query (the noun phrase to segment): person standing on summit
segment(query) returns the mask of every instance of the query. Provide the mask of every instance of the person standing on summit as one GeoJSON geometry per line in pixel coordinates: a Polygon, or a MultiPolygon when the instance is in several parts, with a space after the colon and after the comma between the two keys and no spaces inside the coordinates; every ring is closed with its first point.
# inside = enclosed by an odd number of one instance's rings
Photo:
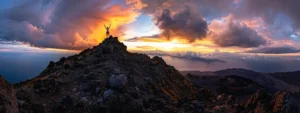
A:
{"type": "Polygon", "coordinates": [[[104,26],[106,30],[106,37],[109,37],[109,28],[111,27],[111,23],[108,27],[104,24],[104,26]]]}

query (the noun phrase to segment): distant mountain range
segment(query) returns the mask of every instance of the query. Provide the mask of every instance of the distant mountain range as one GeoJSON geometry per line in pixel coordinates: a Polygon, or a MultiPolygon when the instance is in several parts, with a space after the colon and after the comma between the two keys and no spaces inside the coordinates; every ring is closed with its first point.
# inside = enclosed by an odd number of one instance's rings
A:
{"type": "MultiPolygon", "coordinates": [[[[299,92],[300,90],[300,71],[290,72],[269,73],[261,73],[250,70],[240,69],[225,69],[227,70],[214,71],[216,72],[209,71],[205,72],[197,71],[182,71],[181,73],[184,75],[189,75],[188,78],[195,75],[199,77],[199,78],[208,77],[218,79],[223,78],[229,76],[235,76],[244,78],[253,81],[267,89],[270,93],[274,93],[278,91],[286,90],[292,92],[299,92]]],[[[200,84],[203,82],[198,82],[193,79],[195,84],[200,84]]]]}
{"type": "Polygon", "coordinates": [[[151,58],[144,54],[131,53],[127,51],[127,47],[123,43],[119,42],[117,37],[110,36],[100,44],[90,49],[87,49],[78,54],[66,58],[62,58],[57,62],[50,62],[47,68],[35,78],[12,85],[7,82],[1,75],[0,78],[0,113],[300,113],[299,84],[297,81],[299,72],[281,73],[259,73],[252,71],[240,69],[232,69],[213,72],[179,72],[173,66],[167,65],[163,59],[159,57],[155,57],[151,58]]]}

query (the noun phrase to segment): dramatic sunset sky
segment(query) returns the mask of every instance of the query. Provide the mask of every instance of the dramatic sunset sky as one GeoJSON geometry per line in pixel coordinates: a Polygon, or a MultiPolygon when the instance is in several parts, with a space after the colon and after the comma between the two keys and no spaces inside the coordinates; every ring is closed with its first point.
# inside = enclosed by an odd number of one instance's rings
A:
{"type": "Polygon", "coordinates": [[[177,69],[182,71],[187,70],[210,71],[219,70],[229,68],[243,68],[261,72],[272,72],[293,71],[300,70],[300,0],[0,0],[0,73],[7,77],[10,81],[14,82],[35,76],[46,67],[50,60],[57,61],[60,57],[75,54],[86,48],[90,48],[100,43],[105,37],[105,31],[104,24],[112,24],[111,30],[111,34],[118,37],[124,44],[128,46],[128,50],[132,52],[144,53],[152,56],[158,55],[164,58],[168,64],[174,65],[177,69]]]}

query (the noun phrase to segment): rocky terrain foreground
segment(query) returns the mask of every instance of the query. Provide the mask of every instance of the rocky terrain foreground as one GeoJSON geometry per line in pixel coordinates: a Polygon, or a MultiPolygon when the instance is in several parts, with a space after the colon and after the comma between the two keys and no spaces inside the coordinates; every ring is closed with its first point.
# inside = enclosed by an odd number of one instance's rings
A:
{"type": "Polygon", "coordinates": [[[91,49],[87,49],[76,55],[66,58],[62,58],[57,62],[51,62],[45,70],[38,76],[32,79],[14,85],[14,87],[4,80],[4,78],[0,77],[0,113],[300,113],[299,94],[283,91],[272,94],[267,91],[264,86],[250,80],[236,76],[230,76],[216,80],[217,85],[212,87],[206,87],[202,84],[197,84],[181,75],[174,67],[166,64],[163,59],[156,57],[151,58],[147,55],[127,52],[125,45],[117,40],[119,38],[111,36],[98,45],[91,49]]]}

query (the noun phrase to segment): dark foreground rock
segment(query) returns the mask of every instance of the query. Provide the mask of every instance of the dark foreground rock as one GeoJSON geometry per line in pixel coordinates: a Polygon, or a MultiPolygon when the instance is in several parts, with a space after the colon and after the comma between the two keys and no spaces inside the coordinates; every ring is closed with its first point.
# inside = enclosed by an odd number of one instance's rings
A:
{"type": "Polygon", "coordinates": [[[257,113],[299,113],[300,111],[300,101],[299,94],[297,93],[293,93],[285,91],[282,91],[278,92],[274,95],[273,96],[269,94],[268,93],[267,91],[262,89],[262,90],[257,91],[256,94],[252,95],[247,102],[244,107],[245,107],[244,113],[254,112],[257,113]]]}
{"type": "Polygon", "coordinates": [[[0,113],[16,113],[18,112],[18,108],[17,99],[15,93],[14,87],[10,84],[0,75],[0,113]]]}

